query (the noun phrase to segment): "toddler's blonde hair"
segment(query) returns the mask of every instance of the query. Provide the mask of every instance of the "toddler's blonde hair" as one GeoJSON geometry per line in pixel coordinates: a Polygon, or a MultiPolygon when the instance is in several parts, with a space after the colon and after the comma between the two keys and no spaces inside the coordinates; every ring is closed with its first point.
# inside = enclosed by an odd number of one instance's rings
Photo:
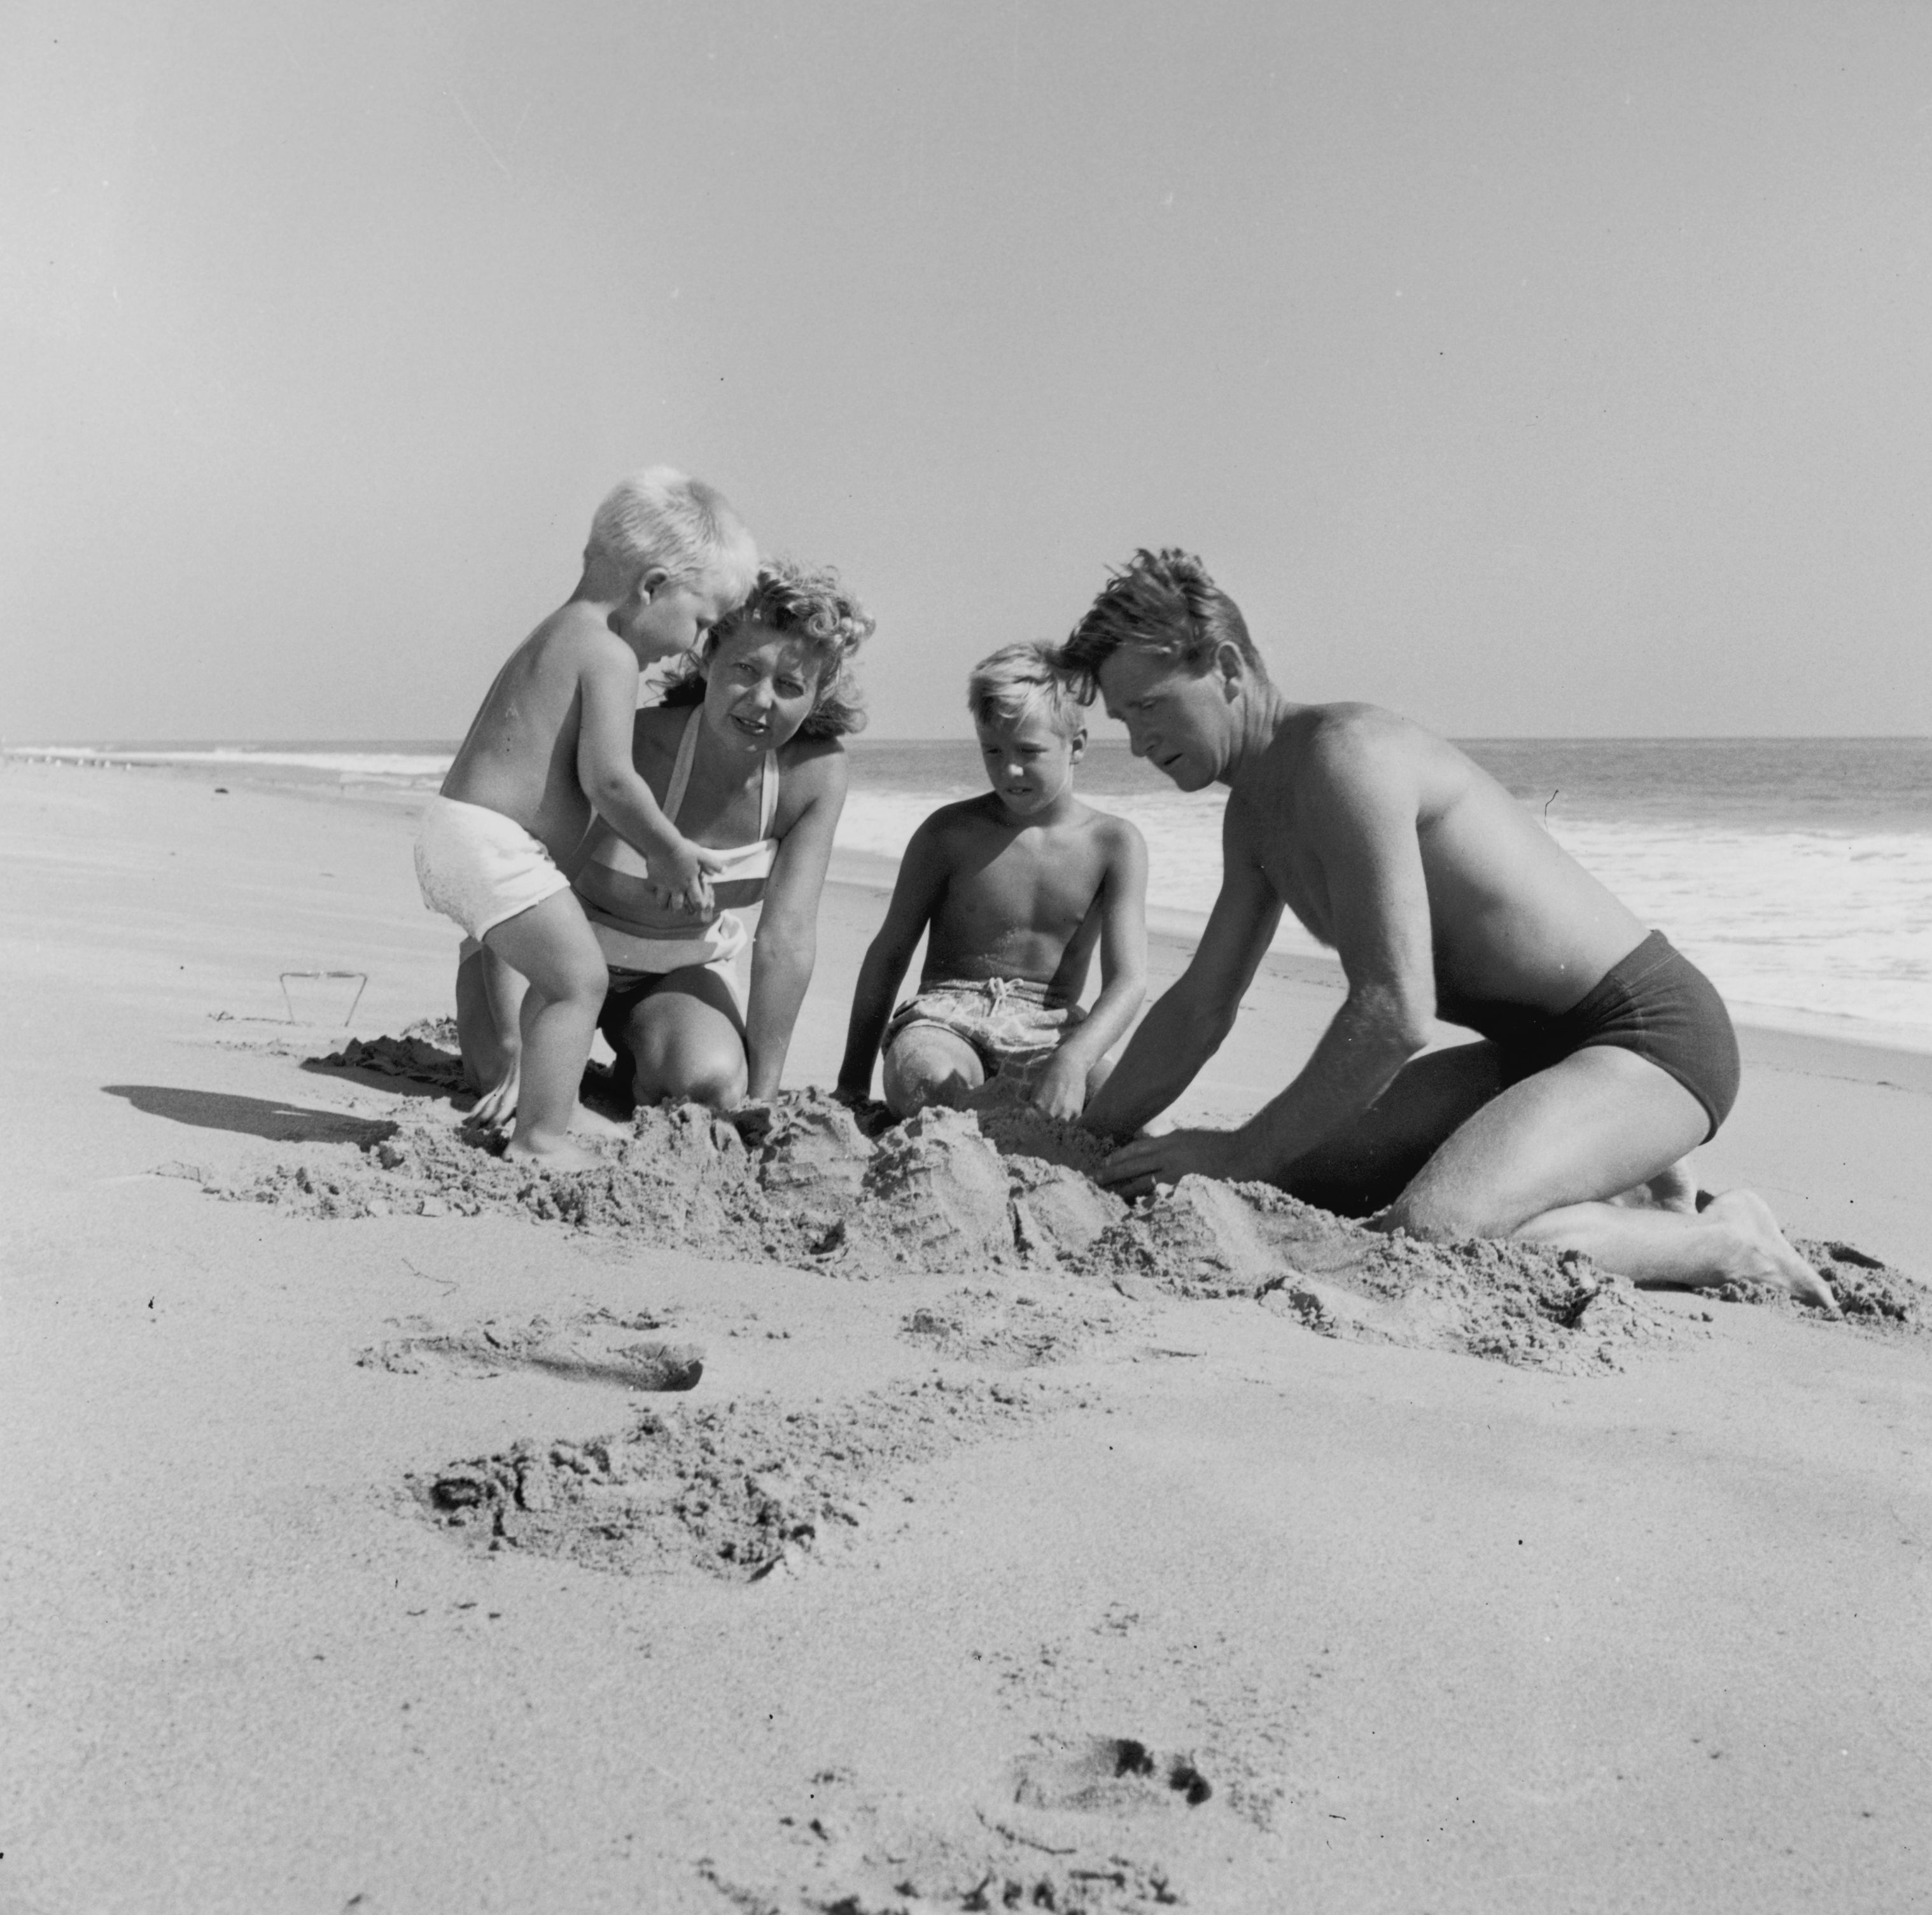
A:
{"type": "Polygon", "coordinates": [[[758,553],[752,536],[730,503],[716,489],[669,466],[656,466],[628,475],[610,490],[594,514],[585,558],[604,557],[633,581],[646,570],[662,567],[674,583],[717,583],[734,598],[741,598],[750,590],[758,571],[758,553]]]}

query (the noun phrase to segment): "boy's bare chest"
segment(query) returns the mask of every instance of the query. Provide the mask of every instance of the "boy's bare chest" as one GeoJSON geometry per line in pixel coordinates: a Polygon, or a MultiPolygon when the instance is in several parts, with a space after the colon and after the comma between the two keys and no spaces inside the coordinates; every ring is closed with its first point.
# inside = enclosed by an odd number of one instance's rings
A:
{"type": "Polygon", "coordinates": [[[970,845],[955,864],[946,889],[946,904],[952,910],[974,919],[1016,920],[1041,928],[1055,919],[1077,923],[1090,907],[1100,879],[1097,862],[1082,840],[1068,835],[970,845]]]}

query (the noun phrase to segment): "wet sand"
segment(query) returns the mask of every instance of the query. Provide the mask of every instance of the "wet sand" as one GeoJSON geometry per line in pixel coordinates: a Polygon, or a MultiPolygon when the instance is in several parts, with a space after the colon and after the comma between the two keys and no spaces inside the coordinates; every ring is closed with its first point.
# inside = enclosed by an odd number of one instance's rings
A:
{"type": "MultiPolygon", "coordinates": [[[[0,1337],[0,1908],[34,1910],[962,1908],[1900,1909],[1924,1905],[1932,1722],[1932,1340],[1747,1302],[1576,1293],[1567,1328],[1532,1299],[1527,1344],[1445,1341],[1436,1303],[1389,1335],[1390,1293],[1292,1268],[1278,1215],[1190,1212],[1186,1256],[1061,1241],[1028,1155],[945,1130],[976,1195],[979,1239],[818,1248],[839,1215],[928,1217],[934,1180],[846,1151],[866,1209],[782,1179],[705,1124],[675,1145],[710,1164],[715,1211],[659,1212],[669,1134],[590,1204],[447,1168],[454,1107],[434,1083],[304,1062],[446,1009],[455,936],[416,901],[404,805],[172,775],[5,766],[0,773],[10,1180],[0,1337]],[[291,979],[305,1022],[289,1023],[278,972],[366,971],[352,1030],[335,1025],[352,983],[291,979]]],[[[1760,1188],[1795,1233],[1932,1274],[1932,1057],[1748,1030],[1746,1092],[1702,1176],[1760,1188]]],[[[1278,1083],[1336,1001],[1327,966],[1274,959],[1190,1111],[1233,1117],[1278,1083]]],[[[878,871],[849,862],[829,891],[790,1081],[830,1080],[856,962],[883,901],[878,871]]]]}

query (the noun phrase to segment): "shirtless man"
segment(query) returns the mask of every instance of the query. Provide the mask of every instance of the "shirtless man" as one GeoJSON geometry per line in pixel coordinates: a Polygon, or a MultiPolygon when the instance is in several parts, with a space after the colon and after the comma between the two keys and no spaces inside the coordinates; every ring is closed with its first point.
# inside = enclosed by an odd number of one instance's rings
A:
{"type": "Polygon", "coordinates": [[[1186,792],[1226,784],[1222,889],[1190,968],[1151,1009],[1084,1119],[1094,1128],[1126,1137],[1174,1101],[1225,1039],[1285,907],[1341,958],[1347,997],[1297,1077],[1237,1130],[1178,1130],[1126,1143],[1106,1166],[1105,1180],[1130,1194],[1192,1173],[1273,1182],[1305,1200],[1426,1239],[1516,1236],[1583,1253],[1642,1285],[1700,1286],[1736,1278],[1783,1283],[1803,1302],[1836,1313],[1830,1290],[1785,1240],[1766,1204],[1748,1191],[1716,1197],[1700,1212],[1682,1161],[1726,1116],[1738,1088],[1738,1049],[1721,999],[1706,979],[1567,856],[1502,788],[1452,745],[1374,706],[1294,705],[1270,682],[1235,604],[1185,553],[1143,551],[1102,590],[1064,652],[1127,729],[1131,747],[1186,792]],[[1479,1031],[1484,1041],[1422,1054],[1437,1015],[1479,1031]]]}

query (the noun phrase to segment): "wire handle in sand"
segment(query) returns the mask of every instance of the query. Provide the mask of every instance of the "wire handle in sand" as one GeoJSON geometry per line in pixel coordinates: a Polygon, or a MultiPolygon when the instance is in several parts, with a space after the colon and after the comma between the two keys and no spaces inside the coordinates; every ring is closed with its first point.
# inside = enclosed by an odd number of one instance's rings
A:
{"type": "Polygon", "coordinates": [[[344,1020],[344,1028],[351,1022],[368,982],[368,973],[351,969],[287,970],[278,975],[290,1023],[297,1021],[292,1001],[286,987],[290,978],[302,980],[357,979],[358,986],[344,1020]]]}

